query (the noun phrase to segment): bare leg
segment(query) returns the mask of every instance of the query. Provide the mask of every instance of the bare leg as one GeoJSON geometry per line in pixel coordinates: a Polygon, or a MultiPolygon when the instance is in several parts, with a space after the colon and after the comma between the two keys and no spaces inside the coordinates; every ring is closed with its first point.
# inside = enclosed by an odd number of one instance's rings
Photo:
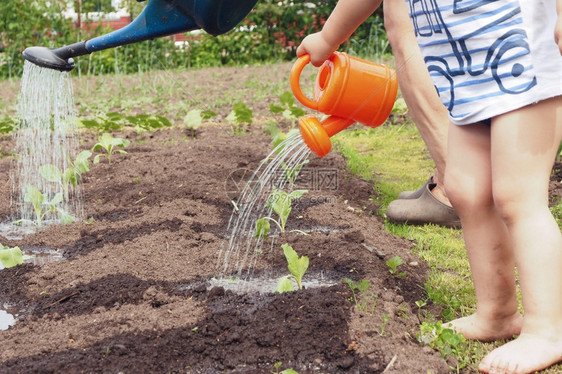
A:
{"type": "Polygon", "coordinates": [[[471,268],[477,301],[477,310],[473,315],[452,321],[451,325],[467,338],[488,341],[509,338],[520,332],[521,317],[517,310],[516,290],[514,269],[515,263],[511,243],[506,226],[495,208],[492,193],[492,184],[490,128],[483,124],[461,126],[451,125],[449,129],[449,149],[445,181],[448,195],[461,219],[466,247],[471,268]]]}
{"type": "Polygon", "coordinates": [[[393,50],[400,89],[408,108],[436,166],[434,181],[437,185],[431,192],[439,201],[450,205],[445,193],[443,185],[446,161],[448,114],[446,109],[441,102],[437,94],[426,67],[415,37],[412,25],[405,2],[401,0],[387,0],[383,2],[385,19],[384,21],[389,41],[393,50]]]}
{"type": "Polygon", "coordinates": [[[562,137],[562,97],[558,97],[494,118],[492,125],[492,146],[493,188],[496,205],[506,223],[513,244],[519,275],[525,314],[521,334],[517,339],[491,352],[481,363],[479,369],[487,373],[530,373],[542,369],[562,360],[562,235],[548,208],[548,184],[554,158],[562,137]]]}

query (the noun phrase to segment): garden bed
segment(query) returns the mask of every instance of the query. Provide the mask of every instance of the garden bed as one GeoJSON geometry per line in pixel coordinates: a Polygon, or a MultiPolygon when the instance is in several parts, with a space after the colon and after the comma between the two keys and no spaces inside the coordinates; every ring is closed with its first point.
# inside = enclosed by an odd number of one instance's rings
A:
{"type": "MultiPolygon", "coordinates": [[[[4,245],[58,250],[64,259],[41,266],[27,264],[0,271],[0,299],[18,319],[11,328],[0,333],[2,373],[27,372],[110,372],[271,373],[278,362],[301,373],[311,372],[392,373],[448,372],[448,365],[436,352],[416,342],[420,316],[415,302],[427,299],[423,286],[428,267],[411,253],[412,243],[387,233],[371,197],[373,186],[347,172],[344,158],[333,152],[322,160],[314,156],[302,172],[327,171],[336,176],[335,184],[317,185],[294,208],[288,223],[288,229],[307,229],[311,234],[285,233],[275,239],[277,243],[258,257],[253,276],[275,278],[289,273],[280,245],[288,242],[299,254],[310,257],[310,268],[304,279],[324,276],[333,284],[280,295],[265,287],[259,292],[237,292],[213,285],[219,252],[229,235],[226,229],[233,207],[226,182],[230,174],[239,169],[254,170],[271,149],[271,138],[258,129],[237,137],[225,126],[209,124],[198,130],[194,139],[188,130],[169,129],[148,133],[125,132],[116,134],[132,141],[126,155],[116,155],[109,165],[105,159],[84,176],[82,190],[85,221],[63,226],[52,226],[19,240],[0,238],[4,245]],[[358,308],[344,279],[367,280],[371,287],[358,308]],[[405,261],[399,268],[406,276],[392,275],[386,261],[398,255],[405,261]]],[[[9,181],[2,188],[0,215],[9,220],[9,181]]],[[[94,133],[82,133],[82,148],[89,149],[96,142],[94,133]]],[[[7,182],[11,162],[5,157],[0,162],[1,179],[7,182]]]]}

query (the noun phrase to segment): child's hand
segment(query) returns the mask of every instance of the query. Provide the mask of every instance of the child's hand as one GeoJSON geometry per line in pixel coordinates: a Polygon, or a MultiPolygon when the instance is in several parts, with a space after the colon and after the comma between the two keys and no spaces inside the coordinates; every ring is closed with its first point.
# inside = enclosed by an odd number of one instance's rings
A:
{"type": "Polygon", "coordinates": [[[306,54],[310,55],[312,65],[317,67],[321,65],[324,61],[328,59],[337,48],[339,46],[333,46],[328,43],[323,37],[321,32],[311,34],[304,38],[304,39],[297,49],[297,56],[299,57],[306,54]]]}

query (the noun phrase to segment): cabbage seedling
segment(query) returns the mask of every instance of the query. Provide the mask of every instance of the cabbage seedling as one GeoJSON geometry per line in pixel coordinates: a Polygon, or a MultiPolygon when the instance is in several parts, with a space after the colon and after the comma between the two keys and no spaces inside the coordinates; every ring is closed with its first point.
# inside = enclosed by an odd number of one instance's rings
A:
{"type": "Polygon", "coordinates": [[[292,186],[294,186],[294,184],[299,173],[302,167],[308,163],[309,163],[309,160],[305,160],[304,162],[297,165],[293,168],[291,168],[283,161],[282,160],[281,165],[283,169],[284,176],[287,182],[292,186]]]}
{"type": "MultiPolygon", "coordinates": [[[[41,226],[46,215],[53,212],[57,212],[60,216],[63,224],[71,223],[75,220],[71,215],[58,208],[57,205],[63,201],[63,195],[60,191],[49,201],[47,196],[40,192],[38,188],[32,185],[28,184],[26,188],[26,192],[24,195],[24,202],[29,203],[33,206],[35,216],[35,220],[31,222],[37,226],[41,226]]],[[[17,224],[22,222],[25,220],[21,220],[14,222],[17,224]]]]}
{"type": "Polygon", "coordinates": [[[93,162],[95,164],[99,163],[101,155],[107,157],[109,163],[111,163],[111,157],[114,151],[117,151],[122,154],[126,154],[126,151],[122,150],[117,150],[116,147],[126,147],[130,145],[130,141],[125,139],[119,138],[114,138],[110,133],[104,133],[98,137],[98,144],[97,142],[91,150],[94,151],[101,149],[105,150],[106,154],[100,154],[96,155],[93,162]]]}
{"type": "MultiPolygon", "coordinates": [[[[309,190],[295,190],[290,193],[280,190],[275,190],[268,200],[267,207],[273,210],[278,215],[278,220],[271,217],[262,217],[256,221],[256,229],[254,233],[254,237],[261,238],[265,238],[270,230],[270,225],[268,221],[274,222],[278,226],[282,233],[284,233],[288,217],[292,209],[291,207],[292,201],[302,197],[309,190]]],[[[307,234],[300,230],[291,230],[291,232],[299,232],[306,235],[307,234]]]]}
{"type": "Polygon", "coordinates": [[[294,95],[288,91],[284,91],[280,96],[280,100],[279,105],[275,104],[270,104],[270,111],[275,114],[282,114],[282,116],[292,122],[296,121],[300,117],[304,116],[306,114],[305,110],[295,105],[294,95]]]}
{"type": "Polygon", "coordinates": [[[200,110],[194,109],[188,112],[184,118],[184,123],[189,130],[190,128],[191,134],[191,138],[195,138],[195,130],[201,126],[203,118],[200,110]]]}
{"type": "Polygon", "coordinates": [[[93,153],[86,150],[79,153],[73,162],[69,157],[70,166],[64,170],[64,172],[54,165],[48,164],[40,166],[39,172],[42,177],[51,182],[58,183],[62,187],[65,201],[68,201],[69,197],[69,192],[70,186],[76,187],[81,175],[89,171],[89,159],[93,153]]]}
{"type": "Polygon", "coordinates": [[[391,259],[387,261],[386,262],[386,263],[389,268],[389,272],[394,276],[399,277],[403,277],[407,275],[403,272],[398,273],[398,266],[402,265],[403,261],[401,257],[397,256],[396,256],[391,259]]]}
{"type": "Polygon", "coordinates": [[[291,274],[283,277],[279,279],[276,291],[280,293],[294,291],[294,286],[291,280],[292,278],[296,281],[298,289],[302,291],[302,278],[306,272],[308,268],[309,264],[309,259],[307,256],[303,256],[299,257],[295,250],[287,243],[282,245],[283,251],[286,258],[288,264],[288,268],[291,274]]]}

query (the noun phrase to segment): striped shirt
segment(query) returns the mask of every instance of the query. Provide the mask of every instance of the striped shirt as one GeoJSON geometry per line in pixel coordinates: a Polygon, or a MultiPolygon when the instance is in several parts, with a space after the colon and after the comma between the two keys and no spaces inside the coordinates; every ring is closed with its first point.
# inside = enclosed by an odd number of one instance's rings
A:
{"type": "Polygon", "coordinates": [[[554,24],[556,20],[556,0],[407,0],[417,39],[433,82],[443,104],[448,108],[451,121],[456,124],[475,123],[544,99],[562,94],[562,58],[554,39],[554,24]]]}

